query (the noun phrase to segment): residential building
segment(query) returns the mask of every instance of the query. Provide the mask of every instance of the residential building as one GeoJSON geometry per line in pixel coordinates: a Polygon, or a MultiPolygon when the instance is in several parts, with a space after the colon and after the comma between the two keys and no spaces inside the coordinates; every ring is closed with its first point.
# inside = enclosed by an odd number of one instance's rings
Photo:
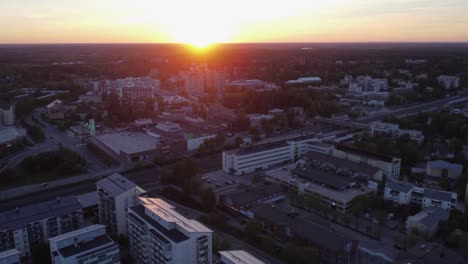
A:
{"type": "Polygon", "coordinates": [[[445,178],[449,180],[454,182],[455,181],[460,177],[463,171],[463,166],[459,164],[452,163],[442,160],[437,160],[433,161],[428,161],[426,165],[426,175],[429,177],[438,179],[445,178]]]}
{"type": "Polygon", "coordinates": [[[414,186],[411,184],[393,180],[388,180],[385,187],[384,192],[384,198],[385,200],[389,200],[396,204],[401,205],[403,205],[410,204],[412,197],[412,193],[414,186]]]}
{"type": "Polygon", "coordinates": [[[459,77],[455,76],[441,75],[442,76],[438,76],[437,79],[440,85],[447,90],[460,88],[459,87],[460,80],[459,77]]]}
{"type": "Polygon", "coordinates": [[[126,103],[131,105],[142,104],[143,104],[149,100],[154,98],[154,90],[152,87],[138,86],[132,83],[130,83],[125,86],[121,88],[122,100],[123,103],[126,103]]]}
{"type": "Polygon", "coordinates": [[[235,111],[220,104],[217,104],[213,105],[209,105],[207,109],[207,120],[210,121],[214,121],[228,124],[229,123],[233,121],[236,117],[235,111]]]}
{"type": "Polygon", "coordinates": [[[100,223],[107,226],[107,230],[110,235],[116,237],[122,236],[127,236],[127,212],[128,208],[138,204],[138,197],[147,193],[144,190],[131,181],[127,179],[118,173],[114,173],[113,175],[101,180],[96,183],[99,203],[99,219],[100,223]]]}
{"type": "Polygon", "coordinates": [[[93,263],[97,263],[120,264],[119,245],[111,239],[106,233],[106,227],[103,225],[93,225],[57,236],[49,239],[49,242],[52,264],[70,264],[93,263]]]}
{"type": "Polygon", "coordinates": [[[247,90],[260,92],[265,91],[272,91],[280,89],[280,87],[274,83],[255,79],[250,79],[252,80],[237,80],[229,82],[226,85],[226,91],[242,91],[247,90]]]}
{"type": "Polygon", "coordinates": [[[0,127],[1,125],[6,126],[10,126],[14,125],[15,121],[15,109],[14,105],[7,104],[3,104],[1,105],[0,106],[0,127]]]}
{"type": "Polygon", "coordinates": [[[210,91],[214,92],[219,95],[221,96],[225,89],[226,85],[226,73],[223,71],[211,70],[207,70],[205,73],[205,85],[207,90],[210,91]]]}
{"type": "Polygon", "coordinates": [[[280,185],[276,184],[268,184],[262,183],[257,185],[245,186],[240,186],[236,189],[228,193],[221,194],[219,198],[219,204],[228,209],[233,211],[233,212],[241,214],[247,217],[252,218],[252,213],[248,210],[261,204],[268,203],[272,203],[281,200],[285,198],[285,194],[283,189],[280,185]]]}
{"type": "Polygon", "coordinates": [[[417,204],[422,206],[422,208],[431,208],[429,207],[441,208],[448,211],[455,207],[455,204],[457,199],[457,195],[456,193],[437,190],[428,188],[418,187],[411,184],[393,180],[387,180],[385,187],[384,194],[384,199],[391,201],[396,204],[401,205],[408,205],[411,203],[417,204]]]}
{"type": "Polygon", "coordinates": [[[341,144],[337,144],[335,147],[335,155],[336,157],[348,159],[358,163],[363,163],[371,166],[376,167],[382,170],[384,175],[389,179],[398,179],[400,175],[401,159],[396,157],[392,157],[363,150],[347,145],[341,144]]]}
{"type": "Polygon", "coordinates": [[[249,253],[243,250],[232,250],[230,251],[219,251],[219,253],[221,257],[221,263],[219,264],[266,264],[266,263],[260,260],[249,253]]]}
{"type": "Polygon", "coordinates": [[[23,129],[17,128],[13,126],[0,126],[0,152],[4,150],[8,150],[15,142],[18,142],[25,138],[27,133],[26,129],[23,129]]]}
{"type": "Polygon", "coordinates": [[[184,74],[185,86],[185,91],[190,95],[196,96],[203,95],[205,92],[205,83],[204,72],[202,71],[191,71],[184,74]]]}
{"type": "Polygon", "coordinates": [[[139,197],[139,204],[129,208],[128,213],[129,240],[130,246],[130,253],[137,264],[146,263],[150,264],[163,263],[212,264],[212,231],[197,221],[188,219],[176,211],[174,207],[169,204],[162,199],[156,198],[147,198],[139,197]]]}
{"type": "Polygon", "coordinates": [[[389,123],[385,122],[377,121],[376,122],[372,122],[370,125],[371,135],[381,134],[385,134],[389,135],[394,138],[398,138],[403,136],[407,136],[412,140],[418,142],[419,144],[423,143],[424,139],[424,135],[423,135],[422,131],[418,130],[400,129],[398,124],[389,123]]]}
{"type": "Polygon", "coordinates": [[[1,252],[0,253],[0,264],[20,264],[20,252],[16,249],[12,249],[1,252]]]}
{"type": "Polygon", "coordinates": [[[90,91],[78,97],[81,102],[88,103],[95,103],[97,104],[102,103],[102,94],[99,92],[90,91]]]}
{"type": "Polygon", "coordinates": [[[48,201],[34,204],[23,207],[5,211],[0,214],[0,252],[15,248],[20,251],[20,256],[31,256],[31,247],[46,244],[49,238],[81,228],[83,224],[83,215],[81,205],[75,196],[67,196],[48,201]]]}
{"type": "Polygon", "coordinates": [[[449,211],[439,208],[425,208],[420,212],[415,215],[409,216],[406,222],[406,228],[407,232],[411,232],[416,229],[424,236],[429,239],[433,237],[437,233],[439,223],[448,219],[449,217],[449,211]]]}

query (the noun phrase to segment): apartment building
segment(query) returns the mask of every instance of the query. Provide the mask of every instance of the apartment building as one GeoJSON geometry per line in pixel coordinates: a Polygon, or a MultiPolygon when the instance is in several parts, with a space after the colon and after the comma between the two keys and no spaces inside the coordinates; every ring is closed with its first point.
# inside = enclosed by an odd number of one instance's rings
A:
{"type": "Polygon", "coordinates": [[[81,205],[75,196],[68,196],[48,201],[6,211],[0,214],[0,252],[15,248],[20,251],[20,256],[30,256],[32,247],[39,245],[46,244],[49,238],[81,228],[83,224],[83,215],[81,205]]]}
{"type": "Polygon", "coordinates": [[[212,231],[197,221],[189,219],[178,213],[175,208],[162,199],[156,198],[149,198],[139,197],[140,204],[129,208],[128,219],[130,252],[136,263],[154,264],[157,263],[171,263],[176,264],[180,263],[189,264],[212,264],[212,231]]]}
{"type": "Polygon", "coordinates": [[[398,124],[377,121],[371,123],[370,126],[371,135],[384,134],[386,134],[394,138],[399,138],[403,136],[407,136],[412,140],[417,142],[420,144],[424,142],[424,135],[421,130],[400,129],[398,124]]]}
{"type": "Polygon", "coordinates": [[[219,253],[221,257],[221,263],[219,264],[265,264],[265,263],[244,250],[233,250],[231,251],[219,251],[219,253]]]}
{"type": "Polygon", "coordinates": [[[15,121],[15,109],[14,105],[7,104],[3,104],[1,105],[0,106],[0,126],[2,125],[6,126],[10,126],[14,125],[15,121]]]}
{"type": "Polygon", "coordinates": [[[1,252],[0,253],[0,264],[20,264],[20,252],[16,249],[12,249],[1,252]]]}
{"type": "Polygon", "coordinates": [[[146,193],[144,190],[131,181],[119,174],[116,173],[108,177],[97,182],[99,217],[100,223],[107,226],[107,230],[111,236],[117,237],[122,235],[127,236],[127,209],[130,207],[138,204],[138,197],[146,193]]]}
{"type": "Polygon", "coordinates": [[[382,170],[384,175],[389,179],[398,179],[400,175],[401,159],[396,157],[392,157],[363,150],[350,146],[342,144],[337,144],[335,147],[335,152],[334,154],[336,157],[343,158],[359,163],[363,163],[371,166],[376,167],[382,170]]]}
{"type": "Polygon", "coordinates": [[[391,201],[396,204],[403,205],[409,205],[410,203],[419,204],[424,208],[441,208],[448,211],[455,207],[455,204],[457,199],[457,195],[456,193],[437,190],[433,189],[414,186],[413,184],[400,182],[401,181],[388,180],[385,187],[384,194],[384,199],[391,201]]]}
{"type": "Polygon", "coordinates": [[[437,77],[437,80],[442,87],[447,90],[451,89],[455,89],[459,88],[460,81],[459,77],[455,76],[442,75],[437,77]]]}
{"type": "Polygon", "coordinates": [[[53,264],[70,264],[93,263],[120,264],[119,245],[111,239],[106,233],[106,229],[104,225],[93,225],[57,236],[49,239],[51,258],[53,264]]]}

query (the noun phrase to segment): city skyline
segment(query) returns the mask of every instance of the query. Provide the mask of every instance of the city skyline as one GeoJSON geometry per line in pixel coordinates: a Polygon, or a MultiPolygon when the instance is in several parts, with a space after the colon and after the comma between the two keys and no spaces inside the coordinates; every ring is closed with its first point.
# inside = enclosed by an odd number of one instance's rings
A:
{"type": "Polygon", "coordinates": [[[126,1],[100,1],[96,3],[87,0],[78,2],[48,0],[39,2],[28,0],[20,2],[5,0],[0,2],[0,20],[3,25],[9,25],[0,31],[0,44],[56,43],[186,43],[201,47],[214,43],[288,42],[468,42],[468,18],[463,14],[468,8],[468,2],[460,0],[452,0],[441,2],[430,0],[369,1],[365,0],[335,0],[324,2],[315,2],[298,0],[286,3],[282,2],[272,3],[264,0],[227,2],[223,1],[202,0],[197,2],[180,0],[164,3],[142,0],[130,3],[126,1]]]}

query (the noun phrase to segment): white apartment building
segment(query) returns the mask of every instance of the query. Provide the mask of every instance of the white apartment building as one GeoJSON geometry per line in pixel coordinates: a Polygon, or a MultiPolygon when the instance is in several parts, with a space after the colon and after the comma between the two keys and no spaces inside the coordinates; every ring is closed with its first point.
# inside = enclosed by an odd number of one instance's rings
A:
{"type": "Polygon", "coordinates": [[[177,264],[181,263],[188,264],[212,264],[212,231],[197,221],[189,219],[178,213],[175,208],[162,199],[156,198],[147,198],[139,197],[140,204],[133,207],[129,208],[128,219],[130,252],[136,263],[155,264],[177,264]]]}
{"type": "Polygon", "coordinates": [[[20,256],[31,256],[31,247],[46,244],[49,238],[81,228],[83,224],[83,214],[81,205],[75,196],[68,196],[44,202],[2,212],[0,215],[0,252],[7,250],[16,248],[20,252],[20,256]]]}
{"type": "Polygon", "coordinates": [[[273,166],[294,161],[302,157],[306,153],[310,151],[310,148],[316,148],[312,144],[309,148],[310,143],[322,141],[327,138],[318,139],[316,136],[302,136],[288,140],[284,140],[249,146],[230,151],[224,151],[222,155],[223,159],[223,171],[227,173],[232,173],[236,175],[240,175],[266,169],[273,166]]]}
{"type": "Polygon", "coordinates": [[[410,203],[412,199],[412,193],[414,186],[411,184],[406,183],[398,181],[391,180],[387,180],[384,192],[384,199],[387,200],[393,201],[394,204],[402,205],[406,204],[410,204],[410,203]]]}
{"type": "Polygon", "coordinates": [[[99,209],[99,217],[100,223],[106,225],[110,235],[117,237],[121,235],[127,236],[127,209],[130,207],[138,204],[138,197],[145,194],[147,192],[136,184],[117,173],[114,174],[97,182],[98,203],[99,209]]]}
{"type": "Polygon", "coordinates": [[[1,252],[0,253],[0,264],[20,264],[20,252],[16,249],[12,249],[1,252]]]}
{"type": "Polygon", "coordinates": [[[106,229],[104,225],[93,225],[57,236],[49,239],[51,258],[53,264],[74,264],[89,263],[112,264],[120,264],[119,245],[111,239],[106,233],[106,229]]]}
{"type": "Polygon", "coordinates": [[[394,201],[392,202],[399,205],[409,205],[410,203],[421,204],[422,208],[440,208],[449,211],[456,206],[455,205],[457,198],[457,193],[443,191],[420,187],[415,186],[409,183],[405,183],[398,181],[388,180],[385,187],[384,194],[384,200],[394,201]]]}
{"type": "Polygon", "coordinates": [[[419,130],[400,129],[398,124],[376,121],[377,122],[372,122],[370,125],[371,135],[382,134],[386,134],[391,136],[395,138],[398,138],[406,135],[407,136],[412,140],[418,142],[419,144],[423,143],[424,139],[424,134],[419,130]]]}
{"type": "Polygon", "coordinates": [[[442,85],[443,88],[447,90],[451,89],[455,89],[459,88],[459,81],[460,83],[459,77],[455,76],[441,75],[442,76],[438,76],[437,79],[440,85],[442,85]]]}
{"type": "Polygon", "coordinates": [[[221,264],[265,264],[265,263],[244,250],[234,250],[230,251],[219,251],[219,253],[221,257],[221,264]]]}

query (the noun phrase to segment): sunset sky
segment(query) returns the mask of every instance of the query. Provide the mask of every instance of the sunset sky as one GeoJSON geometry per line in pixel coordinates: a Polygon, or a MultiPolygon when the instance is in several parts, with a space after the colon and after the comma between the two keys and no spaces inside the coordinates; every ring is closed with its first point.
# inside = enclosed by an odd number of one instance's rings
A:
{"type": "Polygon", "coordinates": [[[130,1],[116,0],[82,0],[78,1],[64,0],[0,0],[0,43],[105,43],[182,42],[202,45],[217,42],[324,42],[399,41],[468,41],[468,0],[294,0],[282,1],[262,0],[165,0],[134,0],[130,1]]]}

